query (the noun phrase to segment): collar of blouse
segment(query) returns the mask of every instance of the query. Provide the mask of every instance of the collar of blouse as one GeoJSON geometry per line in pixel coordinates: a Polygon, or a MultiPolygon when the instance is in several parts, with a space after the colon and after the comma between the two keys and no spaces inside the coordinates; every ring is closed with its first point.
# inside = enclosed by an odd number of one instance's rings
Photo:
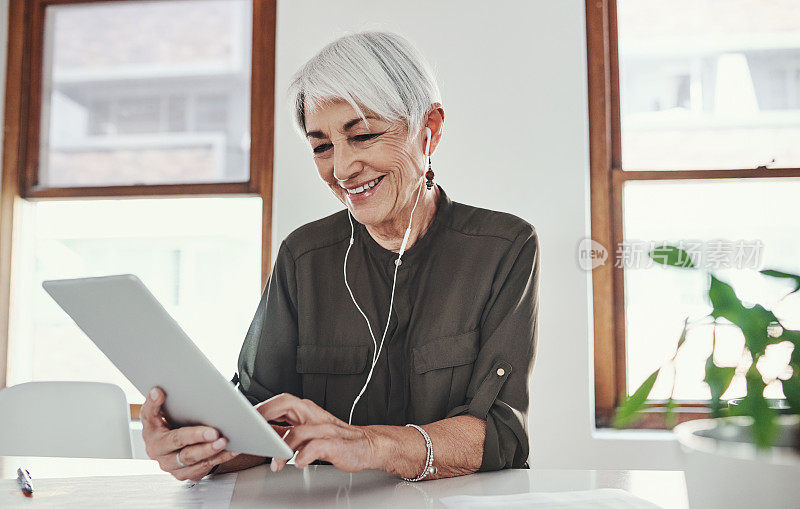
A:
{"type": "MultiPolygon", "coordinates": [[[[402,270],[422,255],[420,254],[427,250],[442,224],[446,223],[449,218],[452,207],[452,202],[440,185],[436,184],[439,190],[440,194],[438,205],[433,221],[421,238],[420,238],[408,249],[404,252],[399,270],[402,270]]],[[[374,257],[381,262],[388,264],[393,264],[399,253],[394,252],[383,247],[374,240],[362,223],[357,222],[358,237],[366,244],[367,248],[374,257]]]]}

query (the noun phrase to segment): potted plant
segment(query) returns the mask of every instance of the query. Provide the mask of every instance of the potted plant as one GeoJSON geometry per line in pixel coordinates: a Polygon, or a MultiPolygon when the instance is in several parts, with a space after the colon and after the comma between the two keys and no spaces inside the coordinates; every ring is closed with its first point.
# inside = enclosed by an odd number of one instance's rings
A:
{"type": "MultiPolygon", "coordinates": [[[[692,508],[721,507],[800,508],[800,331],[788,329],[772,311],[758,304],[748,307],[737,297],[733,287],[708,271],[709,284],[707,294],[712,310],[709,315],[698,321],[686,320],[675,350],[676,355],[686,343],[687,331],[701,323],[711,323],[714,328],[714,340],[712,350],[705,363],[705,382],[710,390],[711,398],[708,404],[712,418],[685,422],[673,427],[683,454],[688,491],[692,508]],[[734,378],[735,368],[715,364],[714,353],[717,349],[716,327],[723,325],[739,328],[744,338],[744,348],[753,360],[745,375],[747,394],[731,406],[721,399],[734,378]],[[788,342],[794,346],[789,363],[792,375],[780,381],[785,397],[780,407],[764,397],[764,390],[768,383],[778,380],[765,380],[756,366],[769,345],[788,342]]],[[[623,428],[634,422],[645,407],[649,395],[660,373],[672,364],[674,357],[655,371],[617,408],[614,427],[623,428]]],[[[649,255],[655,262],[681,270],[698,270],[688,253],[674,246],[663,246],[650,251],[649,255]]],[[[787,279],[793,282],[794,288],[787,296],[800,290],[800,276],[775,270],[762,270],[763,277],[787,279]]],[[[674,422],[675,402],[670,396],[665,406],[665,419],[668,424],[674,422]]]]}

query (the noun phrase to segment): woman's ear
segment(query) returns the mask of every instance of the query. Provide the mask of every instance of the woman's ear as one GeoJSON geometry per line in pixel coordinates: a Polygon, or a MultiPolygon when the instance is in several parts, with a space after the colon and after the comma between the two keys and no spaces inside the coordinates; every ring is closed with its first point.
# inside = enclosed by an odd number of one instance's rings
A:
{"type": "MultiPolygon", "coordinates": [[[[430,153],[433,154],[443,135],[443,129],[445,112],[441,104],[437,102],[433,104],[431,110],[428,115],[426,126],[431,129],[432,137],[430,144],[430,153]]],[[[426,141],[423,133],[423,145],[422,150],[425,150],[426,141]]]]}

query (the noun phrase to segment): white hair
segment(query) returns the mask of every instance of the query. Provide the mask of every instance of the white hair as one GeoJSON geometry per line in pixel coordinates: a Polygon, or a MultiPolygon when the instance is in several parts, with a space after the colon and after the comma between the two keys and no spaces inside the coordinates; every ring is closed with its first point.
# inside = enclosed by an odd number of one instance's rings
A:
{"type": "Polygon", "coordinates": [[[389,122],[401,121],[407,126],[409,140],[422,129],[433,104],[441,101],[440,92],[433,73],[421,53],[405,38],[390,32],[365,31],[344,36],[328,44],[306,63],[294,76],[289,88],[295,123],[302,136],[306,136],[305,115],[335,100],[346,100],[367,124],[363,107],[389,122]]]}

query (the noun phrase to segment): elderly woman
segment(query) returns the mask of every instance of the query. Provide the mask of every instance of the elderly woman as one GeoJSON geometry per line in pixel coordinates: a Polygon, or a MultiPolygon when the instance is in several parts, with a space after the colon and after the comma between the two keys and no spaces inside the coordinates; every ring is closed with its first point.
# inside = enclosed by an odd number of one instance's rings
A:
{"type": "MultiPolygon", "coordinates": [[[[516,216],[453,202],[435,180],[431,157],[443,138],[444,111],[435,79],[421,55],[404,39],[391,33],[363,32],[337,39],[312,58],[296,75],[291,87],[296,125],[308,141],[320,177],[346,209],[298,228],[281,243],[269,281],[243,345],[234,382],[296,452],[296,467],[324,460],[347,472],[376,468],[412,480],[439,478],[506,468],[526,468],[529,450],[527,431],[528,385],[535,354],[537,328],[539,252],[535,228],[516,216]]],[[[148,454],[178,479],[198,479],[210,473],[237,470],[265,462],[265,458],[225,451],[227,440],[214,429],[202,426],[171,429],[160,411],[166,395],[154,388],[141,411],[148,454]]],[[[283,468],[286,460],[268,459],[273,471],[283,468]]]]}

